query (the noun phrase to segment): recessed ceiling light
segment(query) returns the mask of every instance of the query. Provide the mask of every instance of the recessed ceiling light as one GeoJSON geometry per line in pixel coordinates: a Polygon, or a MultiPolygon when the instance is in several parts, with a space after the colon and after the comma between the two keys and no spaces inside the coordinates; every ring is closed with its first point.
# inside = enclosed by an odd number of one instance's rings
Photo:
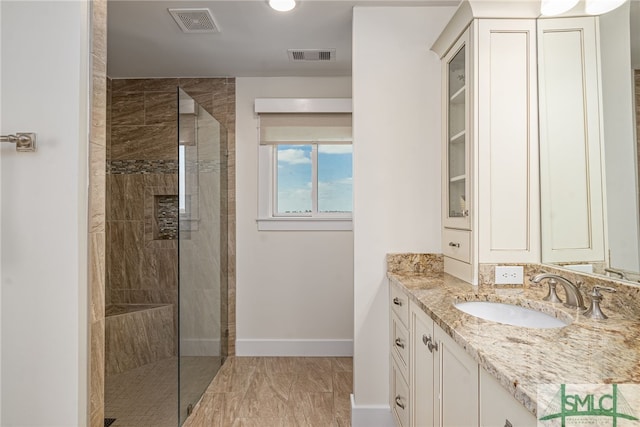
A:
{"type": "Polygon", "coordinates": [[[296,5],[296,4],[295,0],[269,0],[269,4],[271,8],[277,11],[285,12],[288,11],[292,10],[296,5]]]}

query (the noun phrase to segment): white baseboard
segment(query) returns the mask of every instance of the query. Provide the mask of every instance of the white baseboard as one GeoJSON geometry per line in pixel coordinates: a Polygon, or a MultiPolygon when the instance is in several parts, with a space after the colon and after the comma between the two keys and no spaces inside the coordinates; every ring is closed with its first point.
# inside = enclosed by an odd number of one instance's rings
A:
{"type": "Polygon", "coordinates": [[[351,393],[351,410],[352,418],[351,423],[352,427],[395,427],[395,423],[389,405],[362,405],[358,406],[355,404],[354,395],[351,393]]]}
{"type": "Polygon", "coordinates": [[[353,340],[328,340],[298,339],[291,340],[269,339],[236,339],[236,355],[241,356],[280,356],[335,357],[351,357],[353,354],[353,340]]]}
{"type": "Polygon", "coordinates": [[[220,339],[203,339],[185,338],[180,340],[180,356],[220,356],[220,339]]]}

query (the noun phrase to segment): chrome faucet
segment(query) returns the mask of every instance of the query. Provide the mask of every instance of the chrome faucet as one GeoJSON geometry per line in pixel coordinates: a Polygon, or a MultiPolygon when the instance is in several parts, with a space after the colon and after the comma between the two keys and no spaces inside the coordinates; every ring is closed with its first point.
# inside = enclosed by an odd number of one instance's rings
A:
{"type": "Polygon", "coordinates": [[[581,309],[586,309],[583,298],[577,286],[567,279],[559,275],[548,273],[542,273],[531,278],[532,283],[538,283],[545,279],[549,279],[549,294],[543,299],[547,301],[556,302],[562,302],[555,292],[555,287],[558,282],[563,285],[565,291],[566,299],[565,306],[569,307],[573,307],[581,309]]]}

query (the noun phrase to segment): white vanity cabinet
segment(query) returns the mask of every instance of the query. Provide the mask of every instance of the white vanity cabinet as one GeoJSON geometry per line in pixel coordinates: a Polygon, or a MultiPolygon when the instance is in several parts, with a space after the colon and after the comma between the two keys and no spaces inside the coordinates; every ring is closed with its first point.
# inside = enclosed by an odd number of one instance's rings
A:
{"type": "Polygon", "coordinates": [[[411,302],[410,311],[411,326],[410,387],[410,412],[411,426],[417,427],[440,426],[479,426],[478,400],[478,364],[416,305],[411,302]]]}
{"type": "Polygon", "coordinates": [[[480,425],[488,427],[535,427],[537,423],[536,417],[531,413],[503,388],[497,380],[483,369],[480,369],[480,425]]]}
{"type": "Polygon", "coordinates": [[[540,244],[539,206],[536,38],[536,19],[490,19],[495,13],[495,18],[504,18],[502,10],[487,10],[486,3],[464,1],[431,49],[442,59],[443,139],[442,157],[443,253],[445,257],[445,272],[477,285],[479,263],[539,262],[540,244]]]}
{"type": "Polygon", "coordinates": [[[391,364],[390,369],[391,374],[390,383],[391,410],[398,426],[401,427],[408,427],[413,424],[410,423],[410,413],[411,409],[409,379],[409,366],[411,346],[409,330],[409,300],[406,294],[405,294],[395,287],[391,285],[390,290],[390,341],[391,355],[390,360],[391,364]]]}
{"type": "Polygon", "coordinates": [[[477,427],[532,427],[536,425],[536,418],[489,374],[458,344],[398,287],[390,285],[391,304],[390,313],[391,340],[390,347],[390,405],[397,427],[447,427],[454,426],[477,427]]]}

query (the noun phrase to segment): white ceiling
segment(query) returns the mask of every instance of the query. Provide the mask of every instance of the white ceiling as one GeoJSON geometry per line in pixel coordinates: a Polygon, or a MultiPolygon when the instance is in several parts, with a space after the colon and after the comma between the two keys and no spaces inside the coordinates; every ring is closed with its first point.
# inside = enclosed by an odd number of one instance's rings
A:
{"type": "Polygon", "coordinates": [[[136,77],[311,76],[351,76],[351,36],[352,10],[354,6],[432,6],[457,4],[459,0],[397,0],[393,1],[375,0],[360,1],[344,0],[301,0],[293,11],[282,13],[268,8],[267,0],[152,1],[108,0],[108,75],[113,78],[136,77]],[[175,7],[209,8],[221,32],[216,34],[183,34],[167,10],[175,7]],[[336,49],[336,61],[290,62],[286,49],[336,49]]]}

